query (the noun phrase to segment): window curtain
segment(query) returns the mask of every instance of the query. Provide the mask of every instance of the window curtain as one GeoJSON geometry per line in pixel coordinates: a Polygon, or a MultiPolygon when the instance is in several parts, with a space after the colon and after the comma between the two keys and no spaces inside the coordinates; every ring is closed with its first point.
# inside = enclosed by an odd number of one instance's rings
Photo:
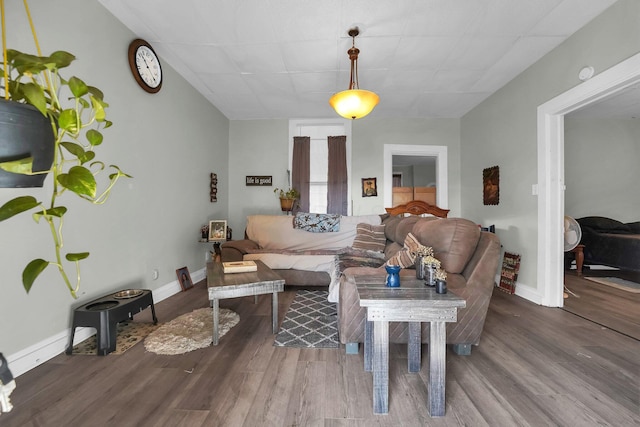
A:
{"type": "Polygon", "coordinates": [[[293,144],[292,171],[292,187],[299,191],[300,195],[300,199],[298,203],[302,212],[309,212],[309,197],[310,175],[310,137],[306,136],[294,137],[293,144]]]}
{"type": "Polygon", "coordinates": [[[327,206],[327,213],[336,214],[347,215],[348,209],[347,172],[346,149],[346,136],[328,136],[328,173],[327,206]]]}

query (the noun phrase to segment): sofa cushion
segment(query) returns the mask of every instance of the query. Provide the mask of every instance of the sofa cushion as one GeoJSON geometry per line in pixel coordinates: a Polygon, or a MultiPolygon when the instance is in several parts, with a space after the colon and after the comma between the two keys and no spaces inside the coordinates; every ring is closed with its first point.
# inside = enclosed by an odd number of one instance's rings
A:
{"type": "Polygon", "coordinates": [[[398,265],[402,268],[406,268],[413,267],[415,262],[415,255],[420,245],[420,243],[412,233],[408,233],[405,239],[404,243],[404,247],[393,256],[387,260],[386,265],[398,265]]]}
{"type": "Polygon", "coordinates": [[[633,234],[640,234],[640,221],[638,221],[636,222],[628,223],[626,224],[629,228],[633,234]]]}
{"type": "Polygon", "coordinates": [[[334,214],[328,214],[308,213],[300,212],[295,215],[293,222],[293,227],[309,232],[317,233],[332,232],[338,232],[340,229],[340,215],[334,214]]]}
{"type": "Polygon", "coordinates": [[[425,219],[415,223],[411,232],[423,246],[432,246],[434,252],[434,256],[440,261],[443,268],[448,272],[457,274],[461,273],[476,249],[477,244],[480,237],[481,229],[474,223],[466,219],[458,218],[439,219],[434,221],[425,219]]]}
{"type": "Polygon", "coordinates": [[[385,229],[385,225],[375,225],[364,223],[358,223],[356,231],[356,235],[352,247],[355,249],[367,250],[377,252],[384,252],[386,244],[385,229]]]}
{"type": "Polygon", "coordinates": [[[581,227],[588,227],[600,232],[609,233],[632,233],[631,229],[628,225],[616,220],[610,218],[597,216],[590,216],[577,219],[577,221],[581,227]]]}
{"type": "Polygon", "coordinates": [[[292,216],[282,215],[249,215],[247,219],[246,233],[247,238],[257,243],[260,248],[267,249],[300,250],[329,249],[340,249],[345,247],[352,246],[356,233],[356,227],[358,223],[380,224],[380,215],[341,216],[340,220],[340,228],[339,232],[323,233],[310,233],[293,227],[293,221],[292,216]]]}
{"type": "MultiPolygon", "coordinates": [[[[398,216],[388,216],[382,219],[382,224],[385,225],[385,235],[388,241],[394,241],[396,229],[398,225],[403,218],[398,216]]],[[[402,240],[399,242],[402,243],[402,240]]]]}

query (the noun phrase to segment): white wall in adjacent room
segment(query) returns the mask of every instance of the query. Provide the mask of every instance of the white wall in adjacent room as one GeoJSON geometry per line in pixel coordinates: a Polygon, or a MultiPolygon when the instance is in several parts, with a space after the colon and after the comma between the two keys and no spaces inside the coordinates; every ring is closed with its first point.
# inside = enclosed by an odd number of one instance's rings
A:
{"type": "Polygon", "coordinates": [[[604,216],[624,222],[640,221],[640,132],[640,119],[613,119],[565,118],[565,213],[576,218],[587,216],[604,216]]]}

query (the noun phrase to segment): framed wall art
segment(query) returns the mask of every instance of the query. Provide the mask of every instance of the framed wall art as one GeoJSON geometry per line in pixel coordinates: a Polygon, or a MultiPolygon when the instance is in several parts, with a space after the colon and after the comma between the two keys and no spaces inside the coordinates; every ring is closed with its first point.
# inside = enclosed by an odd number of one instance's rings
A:
{"type": "Polygon", "coordinates": [[[211,172],[210,177],[210,201],[213,202],[217,202],[217,182],[218,184],[217,174],[211,172]]]}
{"type": "Polygon", "coordinates": [[[227,234],[227,220],[210,220],[209,223],[209,232],[208,241],[225,241],[227,234]]]}
{"type": "Polygon", "coordinates": [[[185,291],[193,287],[193,283],[189,272],[187,267],[186,266],[176,270],[177,279],[180,284],[182,291],[185,291]]]}
{"type": "Polygon", "coordinates": [[[362,178],[362,197],[377,197],[377,178],[362,178]]]}
{"type": "Polygon", "coordinates": [[[493,167],[483,169],[483,205],[499,205],[499,169],[498,165],[493,167]]]}

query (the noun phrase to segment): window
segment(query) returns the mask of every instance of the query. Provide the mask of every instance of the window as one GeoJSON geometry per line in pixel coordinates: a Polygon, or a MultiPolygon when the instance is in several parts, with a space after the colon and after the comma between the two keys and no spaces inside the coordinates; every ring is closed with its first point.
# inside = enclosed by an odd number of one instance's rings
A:
{"type": "Polygon", "coordinates": [[[327,213],[327,189],[328,155],[327,137],[319,138],[311,137],[310,144],[310,172],[309,195],[309,211],[316,213],[327,213]]]}
{"type": "MultiPolygon", "coordinates": [[[[327,141],[329,136],[347,135],[347,175],[350,176],[351,161],[351,122],[340,119],[335,120],[290,120],[290,135],[289,164],[292,171],[293,137],[298,136],[310,136],[310,156],[309,211],[316,213],[327,213],[327,196],[328,186],[327,182],[328,168],[328,146],[327,141]]],[[[349,180],[347,194],[350,201],[351,190],[349,180]]],[[[351,210],[348,205],[349,215],[351,210]]]]}

